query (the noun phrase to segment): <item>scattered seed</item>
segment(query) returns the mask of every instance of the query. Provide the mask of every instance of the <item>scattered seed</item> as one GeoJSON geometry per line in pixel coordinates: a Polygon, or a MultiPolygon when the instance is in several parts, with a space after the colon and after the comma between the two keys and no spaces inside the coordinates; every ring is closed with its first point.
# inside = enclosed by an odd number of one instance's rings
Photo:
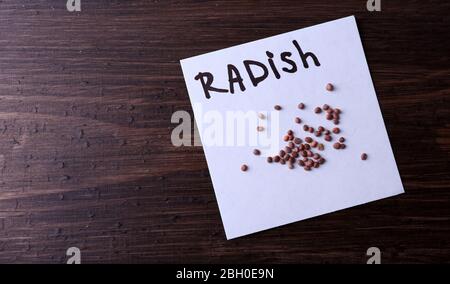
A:
{"type": "Polygon", "coordinates": [[[345,143],[345,138],[344,137],[340,137],[339,140],[339,142],[343,143],[344,141],[345,143]]]}
{"type": "Polygon", "coordinates": [[[304,109],[305,107],[305,105],[303,103],[299,103],[298,106],[299,109],[304,109]]]}
{"type": "Polygon", "coordinates": [[[299,124],[303,121],[298,117],[296,117],[295,119],[295,123],[299,124]]]}
{"type": "Polygon", "coordinates": [[[362,153],[361,156],[361,160],[367,160],[368,156],[366,153],[362,153]]]}
{"type": "Polygon", "coordinates": [[[315,113],[318,114],[322,112],[322,109],[320,107],[316,107],[314,110],[315,113]]]}
{"type": "Polygon", "coordinates": [[[339,134],[340,133],[340,129],[337,127],[336,127],[332,129],[332,132],[336,134],[339,134]]]}
{"type": "Polygon", "coordinates": [[[253,152],[254,155],[260,155],[261,153],[259,149],[254,149],[253,152]]]}
{"type": "Polygon", "coordinates": [[[272,163],[273,162],[273,158],[271,157],[267,157],[267,161],[268,163],[272,163]]]}
{"type": "Polygon", "coordinates": [[[333,91],[334,90],[334,86],[330,83],[329,82],[326,86],[326,90],[329,91],[333,91]]]}
{"type": "Polygon", "coordinates": [[[320,143],[318,146],[318,150],[323,151],[324,149],[324,145],[320,143]]]}
{"type": "Polygon", "coordinates": [[[279,105],[275,105],[274,108],[274,109],[279,111],[280,110],[283,108],[279,105]]]}
{"type": "Polygon", "coordinates": [[[248,170],[248,166],[245,164],[244,163],[241,167],[241,171],[245,171],[244,172],[248,170]]]}

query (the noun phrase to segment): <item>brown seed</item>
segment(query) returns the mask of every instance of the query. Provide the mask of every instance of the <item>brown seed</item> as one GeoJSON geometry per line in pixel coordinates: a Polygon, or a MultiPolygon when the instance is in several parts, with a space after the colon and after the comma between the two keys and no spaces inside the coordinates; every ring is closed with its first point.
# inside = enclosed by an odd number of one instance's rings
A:
{"type": "Polygon", "coordinates": [[[328,120],[332,120],[333,119],[333,115],[329,113],[326,115],[326,119],[328,120]]]}
{"type": "Polygon", "coordinates": [[[314,168],[319,168],[320,164],[318,162],[314,162],[314,168]]]}
{"type": "Polygon", "coordinates": [[[293,163],[289,163],[288,166],[289,169],[294,169],[295,167],[293,163]]]}
{"type": "Polygon", "coordinates": [[[322,112],[322,109],[320,107],[316,107],[314,110],[315,113],[318,114],[322,112]]]}
{"type": "Polygon", "coordinates": [[[292,152],[292,148],[291,148],[287,146],[285,148],[285,152],[287,153],[291,153],[292,152]]]}
{"type": "Polygon", "coordinates": [[[298,106],[299,109],[304,109],[305,107],[305,105],[303,103],[299,103],[298,106]]]}
{"type": "Polygon", "coordinates": [[[330,107],[325,111],[329,114],[333,114],[334,111],[333,108],[330,107]]]}
{"type": "Polygon", "coordinates": [[[293,131],[292,130],[288,130],[287,133],[289,135],[293,135],[293,131]]]}
{"type": "Polygon", "coordinates": [[[340,133],[340,129],[337,127],[336,127],[332,129],[332,132],[336,134],[339,134],[340,133]]]}
{"type": "Polygon", "coordinates": [[[338,149],[340,149],[340,143],[337,142],[333,144],[333,148],[338,149]]]}
{"type": "Polygon", "coordinates": [[[305,171],[309,171],[312,169],[310,167],[305,165],[304,169],[305,171]]]}
{"type": "Polygon", "coordinates": [[[244,172],[248,170],[248,166],[245,164],[244,163],[241,167],[241,171],[245,171],[244,172]]]}
{"type": "Polygon", "coordinates": [[[340,147],[340,149],[345,149],[346,147],[346,145],[345,144],[341,144],[340,147]]]}
{"type": "Polygon", "coordinates": [[[299,124],[303,121],[298,117],[296,117],[295,119],[295,123],[299,124]]]}
{"type": "Polygon", "coordinates": [[[286,143],[289,139],[289,135],[285,135],[283,138],[283,139],[286,143]]]}
{"type": "Polygon", "coordinates": [[[345,138],[344,137],[340,137],[339,140],[339,142],[343,143],[344,141],[345,143],[345,138]]]}
{"type": "Polygon", "coordinates": [[[289,160],[290,163],[295,163],[296,162],[296,158],[292,156],[291,156],[289,160]]]}
{"type": "Polygon", "coordinates": [[[317,141],[313,141],[311,144],[311,147],[316,148],[318,146],[318,142],[317,141]]]}
{"type": "Polygon", "coordinates": [[[312,167],[314,165],[314,161],[310,159],[307,159],[309,160],[305,162],[305,165],[309,167],[312,167]]]}
{"type": "Polygon", "coordinates": [[[306,157],[305,157],[301,160],[306,163],[309,159],[306,157]]]}
{"type": "Polygon", "coordinates": [[[297,144],[301,144],[302,142],[302,140],[301,139],[297,137],[297,138],[294,139],[294,143],[297,144]]]}
{"type": "Polygon", "coordinates": [[[333,122],[336,126],[337,125],[339,124],[339,120],[338,119],[334,119],[333,122]]]}
{"type": "Polygon", "coordinates": [[[254,149],[253,152],[254,155],[260,155],[261,153],[259,149],[254,149]]]}
{"type": "Polygon", "coordinates": [[[335,113],[333,113],[333,119],[335,119],[339,120],[340,118],[339,114],[335,113]]]}
{"type": "Polygon", "coordinates": [[[326,140],[324,141],[328,141],[328,142],[332,140],[332,137],[329,135],[325,135],[324,139],[326,140]]]}
{"type": "Polygon", "coordinates": [[[309,150],[311,148],[309,144],[304,144],[304,146],[305,150],[309,150]]]}
{"type": "Polygon", "coordinates": [[[307,143],[310,143],[314,140],[310,137],[306,137],[305,140],[307,143]]]}
{"type": "Polygon", "coordinates": [[[262,126],[257,126],[257,131],[258,131],[260,132],[264,130],[264,127],[262,126]]]}
{"type": "Polygon", "coordinates": [[[279,105],[275,105],[274,108],[274,109],[279,111],[280,110],[283,108],[279,105]]]}
{"type": "Polygon", "coordinates": [[[326,130],[325,129],[323,126],[319,126],[318,129],[318,131],[322,132],[326,130]]]}
{"type": "Polygon", "coordinates": [[[301,143],[298,147],[299,150],[304,150],[304,145],[302,144],[301,143]]]}
{"type": "Polygon", "coordinates": [[[262,113],[258,113],[258,117],[261,119],[265,119],[267,117],[262,113]]]}
{"type": "Polygon", "coordinates": [[[280,162],[281,159],[279,155],[276,155],[273,160],[275,160],[273,161],[277,163],[280,162]]]}
{"type": "Polygon", "coordinates": [[[305,166],[305,164],[303,160],[299,160],[298,163],[301,167],[305,166]]]}
{"type": "Polygon", "coordinates": [[[324,145],[320,143],[318,146],[318,150],[323,151],[324,149],[324,145]]]}
{"type": "Polygon", "coordinates": [[[314,133],[314,128],[312,127],[310,127],[309,130],[310,133],[314,133]]]}
{"type": "Polygon", "coordinates": [[[316,161],[317,160],[321,158],[320,154],[316,153],[313,155],[313,157],[316,161]]]}
{"type": "Polygon", "coordinates": [[[321,164],[325,163],[326,160],[322,157],[317,161],[321,164]]]}
{"type": "Polygon", "coordinates": [[[342,111],[338,108],[336,108],[335,107],[334,112],[339,115],[342,111]]]}
{"type": "Polygon", "coordinates": [[[286,153],[284,150],[280,150],[279,153],[279,155],[280,157],[284,157],[286,153]]]}
{"type": "Polygon", "coordinates": [[[326,86],[326,90],[329,91],[333,91],[334,90],[334,86],[330,83],[329,82],[326,86]]]}
{"type": "Polygon", "coordinates": [[[324,111],[325,109],[325,111],[328,110],[330,108],[328,104],[324,104],[322,107],[324,111]]]}
{"type": "Polygon", "coordinates": [[[328,130],[327,129],[324,133],[326,134],[324,135],[330,135],[332,133],[328,130]]]}
{"type": "Polygon", "coordinates": [[[295,151],[290,155],[294,158],[297,158],[299,154],[297,153],[299,152],[295,151]]]}
{"type": "Polygon", "coordinates": [[[367,160],[368,156],[366,153],[362,153],[361,156],[361,160],[367,160]]]}
{"type": "Polygon", "coordinates": [[[322,134],[322,132],[318,130],[315,132],[315,136],[318,137],[320,137],[322,134]]]}
{"type": "Polygon", "coordinates": [[[280,164],[284,165],[286,163],[285,159],[280,159],[280,164]]]}
{"type": "Polygon", "coordinates": [[[308,157],[312,157],[313,156],[313,152],[309,150],[307,150],[307,155],[308,157]]]}
{"type": "Polygon", "coordinates": [[[304,132],[305,131],[308,131],[309,130],[309,126],[305,124],[303,127],[304,132]]]}
{"type": "Polygon", "coordinates": [[[273,158],[271,157],[267,157],[267,161],[268,163],[272,163],[273,162],[273,158]]]}
{"type": "Polygon", "coordinates": [[[289,139],[290,141],[294,140],[294,136],[293,135],[289,135],[289,139]]]}
{"type": "Polygon", "coordinates": [[[307,151],[302,151],[301,154],[302,157],[307,157],[307,151]]]}
{"type": "Polygon", "coordinates": [[[289,146],[292,150],[295,146],[294,142],[289,142],[288,144],[288,148],[289,146]]]}

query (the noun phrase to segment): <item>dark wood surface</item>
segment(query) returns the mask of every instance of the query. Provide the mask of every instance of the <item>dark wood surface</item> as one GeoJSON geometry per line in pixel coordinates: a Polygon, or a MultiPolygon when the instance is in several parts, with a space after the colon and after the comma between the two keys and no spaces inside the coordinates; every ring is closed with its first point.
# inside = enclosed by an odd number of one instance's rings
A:
{"type": "Polygon", "coordinates": [[[2,0],[0,4],[0,263],[65,263],[66,249],[72,246],[80,247],[83,263],[303,263],[366,262],[366,249],[374,245],[381,249],[383,263],[415,263],[450,262],[450,170],[449,166],[450,132],[449,1],[382,1],[382,12],[367,12],[365,0],[315,1],[148,1],[82,0],[82,12],[68,13],[65,0],[44,1],[2,0]],[[170,140],[172,113],[177,110],[192,111],[179,64],[180,59],[346,16],[355,14],[381,107],[406,192],[401,195],[233,240],[226,242],[202,147],[173,147],[170,140]]]}

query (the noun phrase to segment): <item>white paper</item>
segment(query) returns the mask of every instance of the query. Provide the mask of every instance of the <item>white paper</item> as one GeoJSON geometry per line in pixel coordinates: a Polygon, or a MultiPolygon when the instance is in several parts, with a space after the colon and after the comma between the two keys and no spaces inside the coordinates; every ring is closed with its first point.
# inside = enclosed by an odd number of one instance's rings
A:
{"type": "MultiPolygon", "coordinates": [[[[227,238],[233,238],[376,200],[403,193],[403,188],[382,117],[354,17],[352,16],[190,58],[181,61],[184,76],[198,126],[227,238]],[[334,136],[333,143],[323,142],[326,148],[323,154],[327,161],[320,168],[307,172],[298,166],[292,170],[278,164],[266,163],[266,156],[276,154],[275,148],[259,147],[253,145],[217,146],[205,142],[211,135],[210,123],[217,116],[225,116],[228,111],[265,111],[269,115],[266,120],[258,123],[277,124],[268,127],[280,128],[276,138],[276,150],[285,145],[281,138],[288,129],[292,129],[302,138],[313,135],[305,133],[293,119],[298,115],[306,124],[316,127],[322,125],[329,129],[335,126],[324,118],[325,114],[315,114],[312,108],[326,104],[342,109],[340,124],[343,133],[334,136]],[[280,61],[280,52],[289,51],[298,68],[297,73],[286,73],[280,70],[281,78],[277,80],[271,72],[266,79],[254,88],[243,65],[243,60],[257,60],[268,66],[266,51],[272,52],[278,69],[289,66],[280,61]],[[227,64],[234,64],[239,70],[246,89],[243,93],[235,83],[235,94],[211,92],[211,99],[206,98],[200,81],[193,78],[200,72],[211,72],[214,76],[213,86],[228,88],[227,64]],[[304,52],[313,52],[320,62],[320,67],[315,66],[311,58],[307,59],[310,68],[303,68],[301,59],[293,45],[293,40],[297,41],[304,52]],[[331,145],[341,136],[345,136],[347,149],[335,150],[331,145]],[[262,148],[263,155],[257,157],[251,153],[254,148],[262,148]],[[330,82],[337,88],[332,92],[326,92],[325,87],[330,82]],[[299,110],[296,105],[302,101],[307,106],[305,110],[299,110]],[[284,108],[275,114],[272,107],[277,104],[284,108]],[[249,166],[248,172],[242,172],[240,168],[243,163],[249,166]],[[363,162],[360,157],[363,152],[370,157],[363,162]]],[[[249,128],[248,133],[259,135],[266,134],[249,128]]]]}

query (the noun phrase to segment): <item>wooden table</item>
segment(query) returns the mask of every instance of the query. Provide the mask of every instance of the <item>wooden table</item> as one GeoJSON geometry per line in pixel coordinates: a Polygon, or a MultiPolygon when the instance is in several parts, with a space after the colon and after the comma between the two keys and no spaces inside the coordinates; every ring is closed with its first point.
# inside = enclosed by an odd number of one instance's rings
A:
{"type": "Polygon", "coordinates": [[[367,262],[366,250],[373,245],[381,249],[383,263],[415,263],[450,262],[450,184],[449,19],[450,1],[381,1],[382,12],[367,12],[365,0],[316,1],[143,1],[82,0],[82,12],[69,13],[64,0],[42,1],[4,0],[0,2],[0,262],[65,263],[67,247],[80,247],[83,263],[302,263],[367,262]],[[300,222],[230,241],[226,241],[202,147],[172,147],[170,136],[175,125],[170,120],[174,110],[192,111],[179,64],[180,59],[312,25],[352,14],[356,16],[368,61],[389,135],[405,188],[406,194],[300,222]]]}

